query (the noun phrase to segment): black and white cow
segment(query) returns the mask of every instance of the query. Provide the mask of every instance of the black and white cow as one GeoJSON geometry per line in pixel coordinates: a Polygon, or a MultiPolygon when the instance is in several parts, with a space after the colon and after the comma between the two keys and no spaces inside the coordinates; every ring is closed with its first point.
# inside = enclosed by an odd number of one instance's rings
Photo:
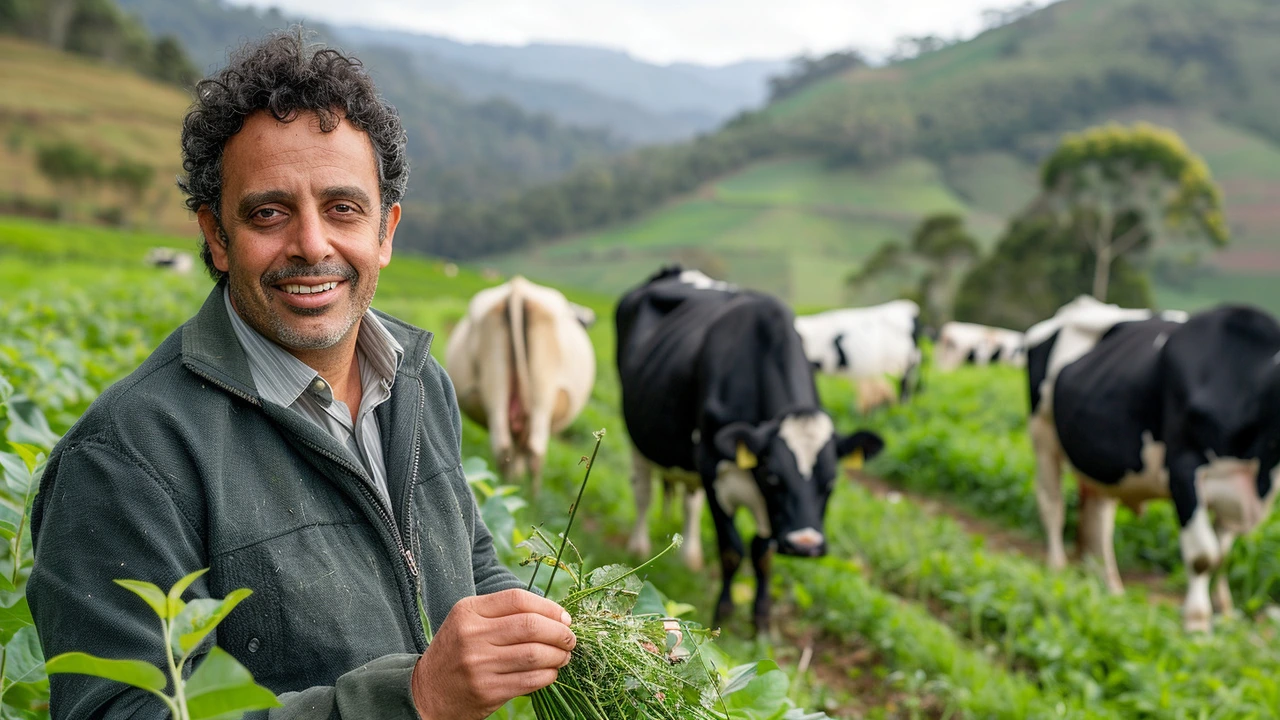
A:
{"type": "Polygon", "coordinates": [[[837,458],[859,453],[868,459],[884,447],[880,437],[865,431],[841,438],[819,403],[812,371],[792,323],[792,313],[777,299],[760,293],[706,283],[678,267],[663,270],[623,297],[617,309],[617,359],[622,389],[623,414],[632,440],[637,520],[629,548],[645,556],[651,551],[647,523],[652,470],[658,468],[666,481],[686,483],[683,557],[692,568],[702,566],[698,526],[705,493],[710,493],[723,573],[723,588],[714,614],[717,624],[733,610],[729,587],[746,551],[731,519],[738,508],[745,507],[754,515],[758,535],[751,541],[751,558],[758,582],[753,615],[759,632],[768,628],[770,559],[775,549],[787,555],[818,556],[826,552],[823,516],[837,474],[837,458]]]}
{"type": "Polygon", "coordinates": [[[918,345],[920,334],[918,304],[910,300],[895,300],[874,306],[833,310],[795,318],[795,327],[802,339],[806,356],[816,369],[827,374],[846,377],[856,384],[858,391],[858,411],[864,414],[876,406],[897,400],[907,400],[916,382],[915,374],[920,365],[921,355],[918,345]],[[899,388],[896,394],[887,386],[886,377],[898,378],[899,388]]]}
{"type": "Polygon", "coordinates": [[[1023,334],[1014,330],[971,323],[951,321],[944,324],[941,329],[935,346],[933,358],[935,367],[942,372],[952,371],[964,364],[983,366],[998,363],[1016,367],[1024,367],[1026,359],[1023,334]]]}
{"type": "MultiPolygon", "coordinates": [[[[1031,408],[1030,433],[1037,457],[1037,497],[1048,538],[1049,564],[1060,569],[1066,561],[1062,538],[1064,511],[1060,480],[1061,461],[1068,461],[1080,484],[1080,544],[1083,552],[1101,557],[1107,587],[1116,594],[1123,591],[1112,542],[1116,508],[1120,501],[1136,509],[1150,499],[1172,498],[1180,523],[1180,550],[1190,578],[1183,616],[1186,629],[1208,631],[1211,621],[1210,583],[1236,537],[1255,528],[1270,511],[1280,448],[1280,324],[1259,309],[1227,305],[1186,318],[1078,300],[1051,319],[1030,329],[1027,335],[1031,408]]],[[[1224,613],[1232,606],[1224,572],[1219,575],[1212,599],[1224,613]]]]}

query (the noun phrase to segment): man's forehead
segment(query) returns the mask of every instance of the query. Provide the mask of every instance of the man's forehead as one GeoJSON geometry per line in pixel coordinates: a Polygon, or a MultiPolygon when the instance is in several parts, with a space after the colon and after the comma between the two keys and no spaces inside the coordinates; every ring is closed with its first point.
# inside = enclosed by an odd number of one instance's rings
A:
{"type": "Polygon", "coordinates": [[[346,184],[373,184],[372,190],[376,191],[377,181],[376,158],[369,135],[339,114],[334,119],[337,123],[326,132],[316,111],[300,111],[282,122],[264,109],[247,116],[241,130],[228,140],[224,149],[223,166],[224,182],[246,192],[256,189],[248,186],[301,171],[313,175],[317,173],[346,176],[346,184]]]}

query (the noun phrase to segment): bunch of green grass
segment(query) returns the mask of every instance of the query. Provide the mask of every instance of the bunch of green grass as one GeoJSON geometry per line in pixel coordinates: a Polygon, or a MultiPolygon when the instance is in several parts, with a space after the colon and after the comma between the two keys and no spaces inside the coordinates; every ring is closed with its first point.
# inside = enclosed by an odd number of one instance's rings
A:
{"type": "MultiPolygon", "coordinates": [[[[664,550],[637,568],[609,564],[586,573],[580,553],[567,539],[595,457],[594,450],[558,550],[541,530],[534,528],[531,538],[521,545],[531,551],[526,563],[537,563],[530,585],[537,579],[537,570],[546,565],[553,568],[546,587],[549,593],[557,571],[564,570],[571,578],[571,589],[558,602],[570,613],[577,642],[568,665],[561,669],[556,682],[530,695],[537,720],[725,720],[729,715],[719,691],[719,675],[707,650],[714,632],[660,613],[633,613],[644,586],[637,573],[683,542],[678,533],[664,550]],[[565,548],[570,548],[572,559],[564,560],[565,548]]],[[[604,435],[603,430],[596,433],[596,452],[604,435]]]]}

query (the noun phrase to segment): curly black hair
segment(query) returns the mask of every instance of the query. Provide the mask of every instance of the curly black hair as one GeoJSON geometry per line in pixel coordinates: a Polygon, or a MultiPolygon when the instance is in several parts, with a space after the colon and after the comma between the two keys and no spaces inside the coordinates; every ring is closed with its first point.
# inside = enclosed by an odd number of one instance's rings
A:
{"type": "MultiPolygon", "coordinates": [[[[404,196],[409,173],[406,151],[406,136],[395,108],[380,97],[361,60],[321,45],[309,45],[301,29],[274,34],[244,46],[232,55],[229,65],[196,85],[194,102],[184,118],[181,142],[185,175],[177,184],[187,196],[186,206],[194,212],[207,205],[221,227],[222,159],[226,142],[241,130],[247,116],[264,109],[281,122],[290,122],[303,112],[316,112],[322,132],[332,132],[343,118],[368,134],[374,148],[381,200],[383,234],[388,210],[404,196]]],[[[214,267],[207,241],[201,238],[201,257],[216,282],[226,274],[214,267]]]]}

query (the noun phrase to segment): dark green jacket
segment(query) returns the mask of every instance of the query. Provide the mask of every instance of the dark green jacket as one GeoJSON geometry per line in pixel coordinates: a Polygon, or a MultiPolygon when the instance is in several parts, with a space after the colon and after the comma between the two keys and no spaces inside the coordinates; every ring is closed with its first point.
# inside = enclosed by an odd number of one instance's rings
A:
{"type": "MultiPolygon", "coordinates": [[[[144,580],[166,589],[194,569],[212,568],[186,596],[222,597],[241,586],[254,591],[218,628],[215,642],[241,662],[286,705],[270,712],[276,718],[415,718],[408,685],[413,663],[426,646],[414,594],[419,591],[434,630],[460,598],[521,586],[498,562],[460,465],[460,418],[451,381],[429,354],[432,335],[384,315],[378,315],[406,351],[389,400],[378,408],[394,517],[380,504],[364,470],[332,436],[290,409],[261,400],[224,306],[219,286],[196,316],[171,335],[135,372],[103,393],[52,452],[33,511],[35,564],[27,592],[46,657],[74,650],[111,658],[144,658],[164,667],[159,620],[141,599],[111,581],[116,578],[144,580]]],[[[162,718],[167,711],[155,696],[117,683],[79,675],[55,675],[51,681],[53,718],[162,718]]]]}

